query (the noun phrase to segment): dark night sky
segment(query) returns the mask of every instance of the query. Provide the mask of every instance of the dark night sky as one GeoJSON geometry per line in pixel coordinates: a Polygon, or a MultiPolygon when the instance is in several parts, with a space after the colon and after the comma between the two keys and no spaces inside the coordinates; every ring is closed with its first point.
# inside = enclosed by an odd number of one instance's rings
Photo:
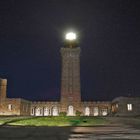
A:
{"type": "Polygon", "coordinates": [[[0,3],[0,77],[8,79],[8,97],[20,97],[32,100],[55,100],[59,99],[60,93],[60,79],[61,67],[60,48],[63,47],[64,34],[67,30],[72,29],[78,33],[79,39],[79,46],[82,50],[81,55],[81,82],[82,98],[86,100],[110,100],[118,96],[140,96],[140,0],[57,0],[2,0],[0,3]]]}

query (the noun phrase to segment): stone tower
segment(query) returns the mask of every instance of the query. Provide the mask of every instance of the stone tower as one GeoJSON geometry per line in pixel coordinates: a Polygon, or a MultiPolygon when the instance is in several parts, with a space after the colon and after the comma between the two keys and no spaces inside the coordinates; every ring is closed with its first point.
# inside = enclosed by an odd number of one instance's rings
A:
{"type": "Polygon", "coordinates": [[[1,79],[0,77],[0,100],[4,100],[6,98],[6,94],[7,84],[7,79],[1,79]]]}
{"type": "Polygon", "coordinates": [[[81,100],[80,80],[80,49],[81,48],[77,47],[77,44],[75,40],[66,40],[65,45],[65,46],[61,48],[60,53],[61,51],[61,65],[62,63],[61,72],[61,103],[63,106],[63,111],[66,110],[65,107],[71,105],[75,106],[75,104],[79,103],[81,100]]]}

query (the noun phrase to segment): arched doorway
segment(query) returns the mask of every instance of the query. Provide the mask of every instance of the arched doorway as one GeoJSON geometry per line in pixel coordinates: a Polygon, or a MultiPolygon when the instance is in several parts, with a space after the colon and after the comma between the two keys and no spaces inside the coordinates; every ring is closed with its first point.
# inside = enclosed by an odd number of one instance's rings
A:
{"type": "Polygon", "coordinates": [[[43,108],[38,108],[40,107],[36,108],[35,116],[43,116],[43,108]]]}
{"type": "Polygon", "coordinates": [[[57,107],[53,107],[52,110],[52,115],[54,116],[58,116],[58,108],[57,107]]]}
{"type": "Polygon", "coordinates": [[[93,110],[93,114],[94,116],[98,116],[99,115],[99,111],[98,107],[94,107],[93,110]]]}
{"type": "Polygon", "coordinates": [[[89,116],[90,114],[90,108],[89,107],[85,107],[85,116],[89,116]]]}
{"type": "Polygon", "coordinates": [[[101,112],[102,116],[107,116],[108,114],[108,110],[106,109],[102,109],[101,112]]]}
{"type": "Polygon", "coordinates": [[[68,106],[68,111],[67,115],[70,116],[74,116],[74,109],[72,105],[68,106]]]}

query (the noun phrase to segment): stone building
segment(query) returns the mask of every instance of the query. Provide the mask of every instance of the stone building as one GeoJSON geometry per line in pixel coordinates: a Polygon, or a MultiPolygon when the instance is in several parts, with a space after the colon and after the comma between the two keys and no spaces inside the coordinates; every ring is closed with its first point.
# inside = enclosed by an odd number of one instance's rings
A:
{"type": "MultiPolygon", "coordinates": [[[[10,99],[6,97],[7,80],[5,79],[0,79],[0,115],[21,115],[42,116],[58,116],[62,113],[64,113],[68,116],[74,116],[78,113],[83,116],[106,116],[112,114],[117,114],[124,115],[126,112],[128,116],[132,113],[133,114],[137,115],[140,114],[138,110],[140,107],[134,103],[138,104],[137,103],[137,101],[134,99],[128,101],[127,98],[117,98],[113,100],[113,102],[110,101],[106,102],[101,101],[103,102],[97,101],[99,102],[91,101],[89,102],[81,100],[81,95],[80,74],[80,55],[81,49],[77,45],[75,38],[66,38],[68,39],[65,43],[64,47],[60,49],[62,65],[61,74],[61,93],[60,100],[56,102],[50,101],[45,101],[40,102],[40,101],[33,102],[29,101],[19,98],[10,98],[10,99]],[[124,108],[123,101],[124,100],[130,108],[138,107],[133,111],[138,113],[134,113],[128,112],[125,110],[122,111],[121,109],[124,108]]],[[[140,105],[139,100],[138,103],[140,105]]],[[[73,34],[72,32],[71,35],[73,34]]]]}
{"type": "Polygon", "coordinates": [[[80,75],[80,54],[81,50],[80,47],[78,47],[75,39],[71,39],[67,38],[67,39],[64,46],[60,50],[62,67],[61,70],[61,92],[60,101],[56,102],[32,102],[31,107],[31,115],[40,116],[51,116],[49,115],[57,116],[62,112],[69,116],[75,116],[79,111],[81,115],[86,116],[105,116],[109,114],[111,110],[111,102],[87,102],[81,101],[81,94],[80,75]]]}
{"type": "Polygon", "coordinates": [[[6,97],[7,81],[6,79],[1,79],[0,77],[0,115],[30,115],[31,102],[20,98],[8,98],[6,97]]]}
{"type": "Polygon", "coordinates": [[[134,97],[136,98],[132,97],[119,97],[115,98],[112,102],[112,114],[116,116],[139,116],[140,114],[140,98],[136,97],[138,98],[134,97]]]}

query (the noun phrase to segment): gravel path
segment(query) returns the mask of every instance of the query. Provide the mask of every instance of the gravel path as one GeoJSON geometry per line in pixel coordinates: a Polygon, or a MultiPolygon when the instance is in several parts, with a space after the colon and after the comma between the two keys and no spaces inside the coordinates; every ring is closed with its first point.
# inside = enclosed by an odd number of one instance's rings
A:
{"type": "Polygon", "coordinates": [[[6,126],[0,127],[0,140],[140,140],[140,131],[139,129],[135,129],[131,127],[127,126],[115,125],[111,125],[109,126],[105,126],[87,127],[26,127],[10,126],[6,126]]]}

